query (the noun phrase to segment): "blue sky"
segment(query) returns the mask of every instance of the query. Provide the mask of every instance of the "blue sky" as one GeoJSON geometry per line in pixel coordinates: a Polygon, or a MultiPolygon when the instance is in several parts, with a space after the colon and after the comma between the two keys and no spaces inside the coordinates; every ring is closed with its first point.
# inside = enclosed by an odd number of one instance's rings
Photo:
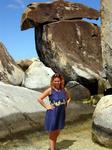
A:
{"type": "MultiPolygon", "coordinates": [[[[44,0],[23,0],[0,0],[0,11],[1,9],[0,18],[0,42],[2,42],[5,46],[10,54],[15,60],[28,59],[35,57],[37,57],[36,48],[35,50],[34,32],[34,28],[29,29],[24,31],[21,31],[20,26],[22,13],[23,13],[27,5],[33,2],[47,2],[44,0]]],[[[68,0],[70,1],[78,3],[81,3],[96,9],[99,10],[100,10],[100,0],[68,0]]],[[[100,24],[100,21],[97,21],[98,24],[100,24]]]]}

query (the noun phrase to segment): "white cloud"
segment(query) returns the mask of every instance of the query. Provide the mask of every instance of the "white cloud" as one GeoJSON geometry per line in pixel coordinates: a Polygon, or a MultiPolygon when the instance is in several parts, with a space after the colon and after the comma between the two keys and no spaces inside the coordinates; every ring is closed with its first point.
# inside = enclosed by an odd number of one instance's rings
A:
{"type": "Polygon", "coordinates": [[[15,0],[17,4],[21,6],[22,8],[25,7],[24,2],[23,0],[15,0]]]}
{"type": "Polygon", "coordinates": [[[16,9],[19,8],[14,4],[10,4],[6,6],[9,8],[16,9]]]}
{"type": "Polygon", "coordinates": [[[13,9],[24,8],[25,7],[24,2],[23,0],[13,0],[11,4],[10,2],[9,6],[8,4],[7,7],[13,9]]]}

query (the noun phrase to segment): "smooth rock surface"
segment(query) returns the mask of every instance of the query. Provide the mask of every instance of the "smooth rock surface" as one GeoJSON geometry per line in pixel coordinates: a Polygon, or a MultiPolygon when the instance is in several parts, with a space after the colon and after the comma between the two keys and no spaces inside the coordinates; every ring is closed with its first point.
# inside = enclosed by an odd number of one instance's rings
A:
{"type": "Polygon", "coordinates": [[[97,105],[93,115],[92,131],[92,133],[93,141],[97,142],[107,147],[112,148],[112,95],[107,95],[109,96],[105,96],[101,98],[97,105]]]}
{"type": "Polygon", "coordinates": [[[76,101],[86,99],[90,99],[91,95],[90,96],[90,91],[86,88],[80,84],[74,81],[69,81],[66,86],[68,92],[72,100],[76,101]]]}
{"type": "Polygon", "coordinates": [[[37,101],[37,99],[40,94],[40,92],[33,91],[22,87],[14,86],[2,83],[1,81],[0,84],[0,138],[5,138],[3,137],[11,136],[14,134],[22,131],[31,130],[35,128],[37,128],[42,124],[43,120],[42,116],[44,115],[42,112],[44,110],[37,101]],[[41,114],[40,112],[41,111],[41,114]]]}
{"type": "Polygon", "coordinates": [[[18,66],[14,60],[10,55],[5,47],[3,43],[0,42],[0,81],[1,81],[15,85],[19,85],[21,84],[24,77],[24,73],[20,67],[18,66]]]}
{"type": "Polygon", "coordinates": [[[34,61],[29,67],[25,73],[25,77],[23,81],[22,85],[30,89],[41,91],[42,91],[49,87],[51,78],[54,73],[51,68],[45,66],[41,61],[37,60],[38,61],[34,61]]]}
{"type": "Polygon", "coordinates": [[[111,0],[105,1],[107,0],[102,0],[101,3],[101,22],[102,20],[101,29],[101,41],[102,49],[103,65],[104,69],[106,73],[106,75],[112,87],[112,33],[111,35],[112,29],[112,16],[111,18],[112,10],[112,2],[111,0]]]}
{"type": "MultiPolygon", "coordinates": [[[[41,93],[21,87],[14,86],[5,84],[1,82],[0,83],[0,139],[8,137],[12,137],[14,135],[23,132],[23,133],[28,131],[35,130],[35,129],[39,131],[41,130],[39,129],[44,129],[44,121],[46,109],[41,106],[37,101],[38,97],[41,93]]],[[[95,109],[91,106],[90,106],[83,104],[77,104],[73,102],[74,103],[70,102],[72,103],[67,107],[66,114],[66,123],[69,123],[78,120],[82,117],[82,118],[86,118],[90,117],[94,110],[95,109]]],[[[45,101],[45,103],[49,103],[48,98],[46,98],[45,101]]]]}

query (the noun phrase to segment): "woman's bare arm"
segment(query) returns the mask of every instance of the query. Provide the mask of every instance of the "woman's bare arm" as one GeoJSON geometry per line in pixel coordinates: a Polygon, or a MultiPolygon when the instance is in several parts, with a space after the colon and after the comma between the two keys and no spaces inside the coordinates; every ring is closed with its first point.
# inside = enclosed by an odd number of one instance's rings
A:
{"type": "Polygon", "coordinates": [[[67,100],[67,106],[70,102],[71,100],[70,96],[67,100]]]}
{"type": "Polygon", "coordinates": [[[44,100],[47,96],[49,96],[51,92],[51,88],[49,88],[46,90],[39,96],[38,101],[44,108],[48,109],[52,109],[55,108],[51,105],[45,103],[44,100]]]}
{"type": "Polygon", "coordinates": [[[67,89],[65,87],[65,91],[67,95],[67,105],[70,103],[71,99],[70,95],[68,93],[67,89]]]}

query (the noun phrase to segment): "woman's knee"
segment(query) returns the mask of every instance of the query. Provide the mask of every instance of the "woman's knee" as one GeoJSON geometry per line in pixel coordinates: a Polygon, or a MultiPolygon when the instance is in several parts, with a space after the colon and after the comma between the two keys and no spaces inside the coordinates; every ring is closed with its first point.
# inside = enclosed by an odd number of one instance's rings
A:
{"type": "Polygon", "coordinates": [[[57,131],[54,131],[49,133],[49,138],[53,140],[55,140],[56,139],[60,132],[56,130],[57,131]]]}
{"type": "Polygon", "coordinates": [[[49,134],[49,139],[54,140],[56,140],[57,136],[53,135],[54,134],[49,134]]]}

